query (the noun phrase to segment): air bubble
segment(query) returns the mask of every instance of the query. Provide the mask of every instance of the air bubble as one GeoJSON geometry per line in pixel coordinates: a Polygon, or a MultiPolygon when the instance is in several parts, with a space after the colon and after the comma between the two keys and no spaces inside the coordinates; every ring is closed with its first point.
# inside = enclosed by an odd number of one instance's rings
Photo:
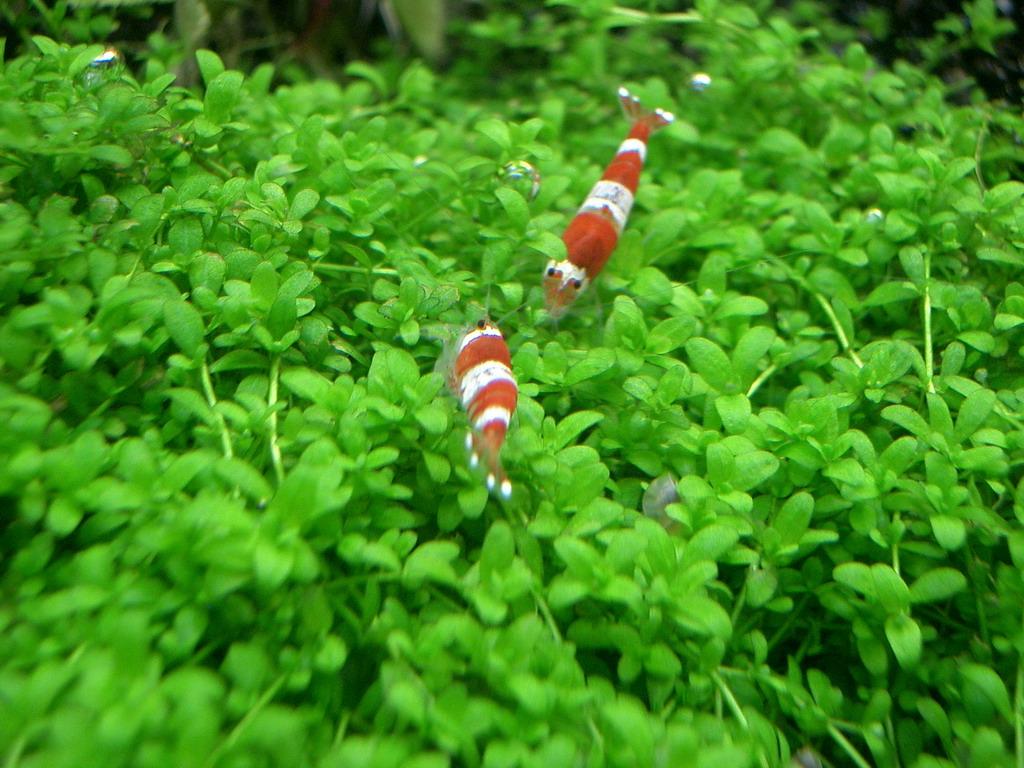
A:
{"type": "Polygon", "coordinates": [[[865,212],[865,220],[871,223],[876,223],[882,221],[884,218],[884,214],[882,210],[878,208],[872,208],[865,212]]]}
{"type": "Polygon", "coordinates": [[[712,79],[710,75],[704,72],[697,72],[691,76],[689,85],[691,90],[698,93],[702,93],[710,88],[712,84],[712,79]]]}
{"type": "Polygon", "coordinates": [[[675,522],[666,515],[665,510],[668,505],[680,501],[676,485],[676,478],[670,473],[665,473],[652,480],[644,494],[642,502],[642,508],[645,515],[661,523],[666,527],[672,526],[675,522]]]}
{"type": "Polygon", "coordinates": [[[503,183],[507,184],[517,190],[528,200],[532,200],[537,197],[541,187],[541,176],[538,170],[529,162],[522,160],[507,162],[502,168],[499,175],[503,183]]]}
{"type": "Polygon", "coordinates": [[[92,87],[108,80],[122,71],[124,66],[124,58],[120,51],[113,47],[107,47],[91,61],[86,69],[82,74],[82,81],[85,86],[92,87]]]}
{"type": "Polygon", "coordinates": [[[822,762],[811,748],[805,747],[793,755],[791,765],[795,768],[822,768],[822,762]]]}

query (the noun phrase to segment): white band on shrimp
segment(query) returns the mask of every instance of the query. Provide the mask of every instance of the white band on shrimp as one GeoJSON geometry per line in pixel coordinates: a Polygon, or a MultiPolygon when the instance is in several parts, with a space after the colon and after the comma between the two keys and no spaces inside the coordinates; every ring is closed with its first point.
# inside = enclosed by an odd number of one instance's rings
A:
{"type": "Polygon", "coordinates": [[[618,182],[605,180],[601,180],[595,184],[586,200],[581,207],[579,212],[594,212],[603,213],[611,218],[617,229],[621,232],[626,223],[634,201],[633,195],[628,188],[618,182]]]}
{"type": "Polygon", "coordinates": [[[482,362],[471,368],[464,374],[461,384],[461,398],[463,406],[468,408],[478,395],[484,388],[497,381],[507,381],[515,385],[515,378],[508,366],[499,361],[490,360],[482,362]]]}
{"type": "Polygon", "coordinates": [[[613,225],[617,233],[620,235],[625,226],[628,218],[628,212],[609,200],[603,198],[593,197],[588,197],[579,210],[579,213],[597,213],[610,221],[613,225]]]}
{"type": "Polygon", "coordinates": [[[495,327],[488,325],[481,329],[475,329],[465,334],[460,343],[458,349],[460,355],[465,349],[465,348],[478,339],[482,337],[490,337],[503,338],[502,332],[495,327]]]}
{"type": "Polygon", "coordinates": [[[474,427],[480,431],[488,424],[495,422],[501,422],[506,426],[509,424],[511,415],[509,409],[502,406],[489,406],[483,410],[480,414],[474,421],[474,427]]]}
{"type": "Polygon", "coordinates": [[[646,160],[647,147],[645,142],[636,138],[626,138],[620,145],[616,154],[635,153],[639,155],[641,162],[646,160]]]}

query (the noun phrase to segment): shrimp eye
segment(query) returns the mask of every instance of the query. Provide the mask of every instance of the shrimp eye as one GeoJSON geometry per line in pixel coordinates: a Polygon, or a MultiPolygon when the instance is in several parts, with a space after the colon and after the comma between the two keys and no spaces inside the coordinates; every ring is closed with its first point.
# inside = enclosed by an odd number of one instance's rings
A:
{"type": "Polygon", "coordinates": [[[486,324],[484,319],[482,319],[478,321],[476,325],[478,329],[484,329],[486,324]]]}
{"type": "Polygon", "coordinates": [[[547,269],[546,273],[548,277],[554,277],[556,274],[556,268],[552,266],[547,269]]]}
{"type": "Polygon", "coordinates": [[[574,279],[570,281],[573,288],[579,290],[582,286],[582,281],[579,279],[574,279]]]}

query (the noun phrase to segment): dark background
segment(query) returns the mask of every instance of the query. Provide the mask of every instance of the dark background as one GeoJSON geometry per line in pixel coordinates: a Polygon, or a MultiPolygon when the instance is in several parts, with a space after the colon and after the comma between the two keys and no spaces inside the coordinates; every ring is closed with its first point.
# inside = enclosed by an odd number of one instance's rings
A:
{"type": "MultiPolygon", "coordinates": [[[[542,15],[556,21],[573,9],[545,5],[543,0],[296,0],[168,0],[128,3],[105,0],[42,3],[29,0],[0,1],[0,36],[6,37],[8,58],[24,49],[33,34],[55,35],[61,29],[68,43],[108,41],[119,48],[129,61],[143,56],[156,34],[181,44],[187,52],[203,46],[217,51],[228,66],[246,69],[262,61],[273,61],[279,68],[293,65],[320,76],[337,76],[338,64],[357,59],[399,55],[419,56],[442,68],[459,56],[460,30],[493,13],[521,14],[526,27],[542,15]]],[[[902,58],[927,67],[951,84],[976,82],[990,98],[1020,104],[1024,98],[1024,36],[1024,5],[1014,0],[896,0],[892,3],[863,0],[790,0],[775,5],[819,5],[836,22],[849,27],[850,38],[860,40],[882,64],[889,65],[902,58]],[[986,28],[979,31],[979,18],[986,28]]],[[[688,10],[690,3],[653,0],[647,4],[655,11],[688,10]]],[[[751,0],[761,13],[771,8],[772,2],[751,0]]],[[[192,72],[180,72],[187,81],[192,72]]]]}

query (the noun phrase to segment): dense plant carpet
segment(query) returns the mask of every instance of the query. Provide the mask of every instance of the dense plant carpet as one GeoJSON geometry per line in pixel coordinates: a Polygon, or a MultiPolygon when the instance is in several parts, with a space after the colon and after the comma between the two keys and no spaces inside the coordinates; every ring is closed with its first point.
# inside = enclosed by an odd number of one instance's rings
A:
{"type": "Polygon", "coordinates": [[[1024,766],[1024,425],[1021,116],[973,96],[955,107],[943,82],[908,63],[882,69],[847,32],[800,4],[790,12],[709,0],[683,12],[566,0],[526,12],[499,2],[484,18],[453,20],[446,68],[395,57],[349,64],[335,81],[262,65],[241,73],[205,49],[190,59],[202,86],[175,84],[187,48],[159,34],[126,65],[99,45],[69,45],[37,36],[0,68],[0,753],[5,766],[276,766],[440,768],[444,766],[810,766],[1024,766]],[[557,325],[542,311],[541,269],[565,253],[559,235],[627,131],[614,95],[622,83],[678,120],[652,138],[635,210],[604,275],[557,325]],[[511,344],[521,400],[502,456],[515,490],[507,504],[489,495],[465,458],[466,417],[434,368],[446,335],[490,312],[511,344]],[[526,162],[541,174],[536,197],[526,162]]]}

